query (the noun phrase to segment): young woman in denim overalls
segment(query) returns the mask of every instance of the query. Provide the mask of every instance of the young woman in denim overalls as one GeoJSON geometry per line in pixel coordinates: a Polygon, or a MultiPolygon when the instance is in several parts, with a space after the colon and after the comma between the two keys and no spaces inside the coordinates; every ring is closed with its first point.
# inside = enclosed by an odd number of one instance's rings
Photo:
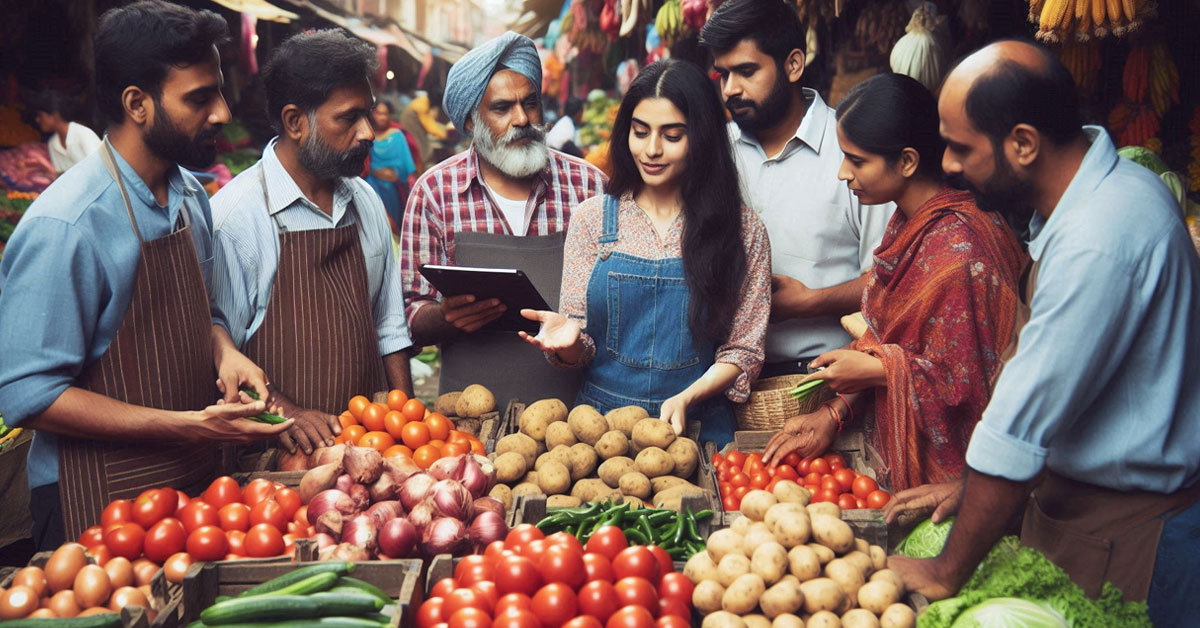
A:
{"type": "Polygon", "coordinates": [[[587,367],[576,403],[592,405],[602,413],[624,406],[638,406],[670,423],[677,434],[684,430],[685,419],[699,420],[701,440],[722,444],[731,441],[735,423],[730,400],[743,401],[763,361],[763,343],[770,307],[770,252],[766,232],[757,215],[742,206],[736,171],[727,138],[723,108],[711,81],[693,64],[670,60],[649,65],[637,76],[621,105],[613,128],[611,151],[614,173],[606,195],[587,200],[573,211],[565,249],[560,313],[525,310],[523,316],[543,323],[538,335],[521,337],[545,351],[552,362],[563,367],[587,367]]]}

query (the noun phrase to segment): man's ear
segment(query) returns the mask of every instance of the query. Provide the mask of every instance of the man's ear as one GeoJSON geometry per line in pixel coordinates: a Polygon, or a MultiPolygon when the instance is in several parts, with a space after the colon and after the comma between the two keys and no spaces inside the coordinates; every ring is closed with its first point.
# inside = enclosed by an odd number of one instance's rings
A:
{"type": "Polygon", "coordinates": [[[799,49],[793,49],[784,62],[784,70],[789,81],[797,84],[800,80],[805,68],[805,53],[799,49]]]}
{"type": "Polygon", "coordinates": [[[464,121],[463,130],[467,135],[471,135],[473,131],[473,116],[470,116],[464,121]]]}
{"type": "Polygon", "coordinates": [[[289,104],[284,107],[280,113],[283,134],[294,141],[299,142],[303,136],[308,130],[308,116],[297,106],[293,104],[289,104]]]}
{"type": "Polygon", "coordinates": [[[140,126],[148,124],[153,118],[155,111],[155,103],[150,94],[144,91],[139,87],[131,85],[124,89],[121,95],[121,103],[127,117],[140,126]]]}
{"type": "Polygon", "coordinates": [[[1022,123],[1014,126],[1006,141],[1005,152],[1009,154],[1011,160],[1023,167],[1030,167],[1037,159],[1039,155],[1041,142],[1040,133],[1037,129],[1030,125],[1022,123]]]}

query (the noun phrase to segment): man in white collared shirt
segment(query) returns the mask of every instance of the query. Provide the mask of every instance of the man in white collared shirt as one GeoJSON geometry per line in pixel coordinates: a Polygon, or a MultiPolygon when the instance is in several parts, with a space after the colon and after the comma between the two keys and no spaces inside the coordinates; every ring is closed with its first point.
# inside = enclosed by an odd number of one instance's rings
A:
{"type": "Polygon", "coordinates": [[[836,174],[843,158],[837,139],[835,114],[816,91],[799,86],[804,69],[804,33],[796,14],[783,1],[733,0],[720,5],[703,28],[699,41],[713,53],[714,68],[720,76],[722,96],[734,120],[728,125],[745,200],[759,213],[771,237],[773,263],[772,325],[768,329],[763,377],[806,371],[808,361],[825,352],[842,347],[852,340],[840,325],[840,317],[858,310],[870,265],[895,205],[863,206],[836,174]]]}
{"type": "Polygon", "coordinates": [[[369,82],[376,65],[373,49],[338,31],[328,30],[296,35],[278,48],[263,70],[269,116],[279,135],[268,144],[259,163],[244,171],[213,197],[214,263],[211,297],[214,322],[227,328],[234,344],[264,370],[270,383],[269,407],[279,406],[285,416],[297,418],[296,426],[281,441],[289,451],[331,445],[340,428],[337,417],[352,396],[393,388],[412,393],[406,350],[412,345],[405,317],[399,265],[393,253],[390,226],[381,200],[365,181],[358,177],[375,135],[368,116],[374,101],[369,82]]]}

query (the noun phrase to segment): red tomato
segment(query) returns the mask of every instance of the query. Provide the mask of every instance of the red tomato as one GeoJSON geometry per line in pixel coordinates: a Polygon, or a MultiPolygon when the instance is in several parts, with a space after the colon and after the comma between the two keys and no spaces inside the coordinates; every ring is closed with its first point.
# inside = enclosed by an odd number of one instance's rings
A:
{"type": "Polygon", "coordinates": [[[285,513],[283,507],[271,497],[258,502],[251,508],[249,516],[249,521],[252,526],[265,523],[274,527],[278,530],[285,529],[289,518],[285,513]]]}
{"type": "Polygon", "coordinates": [[[249,506],[239,502],[234,502],[221,507],[218,511],[219,524],[222,529],[227,531],[232,530],[239,530],[244,532],[248,530],[250,526],[250,516],[251,510],[249,506]]]}
{"type": "Polygon", "coordinates": [[[589,539],[586,548],[586,552],[601,554],[611,562],[620,552],[628,547],[628,542],[622,530],[616,526],[609,525],[602,527],[595,531],[589,539]]]}
{"type": "Polygon", "coordinates": [[[482,555],[471,555],[462,558],[454,568],[454,579],[463,587],[469,587],[478,581],[490,581],[494,579],[494,566],[482,555]]]}
{"type": "Polygon", "coordinates": [[[132,501],[125,499],[118,499],[112,501],[103,511],[101,519],[101,525],[104,530],[108,530],[112,525],[124,523],[132,521],[132,501]]]}
{"type": "Polygon", "coordinates": [[[729,483],[736,488],[744,487],[749,485],[752,479],[744,473],[739,471],[731,476],[729,480],[729,483]]]}
{"type": "Polygon", "coordinates": [[[292,519],[297,511],[302,505],[302,500],[298,491],[291,488],[283,488],[277,490],[272,496],[275,501],[282,507],[287,519],[292,519]]]}
{"type": "Polygon", "coordinates": [[[111,552],[113,556],[121,556],[132,561],[139,558],[142,554],[145,532],[137,523],[127,522],[115,526],[107,531],[104,536],[104,544],[111,552]]]}
{"type": "Polygon", "coordinates": [[[604,628],[603,623],[595,617],[588,615],[581,615],[570,620],[564,624],[562,628],[604,628]]]}
{"type": "Polygon", "coordinates": [[[814,495],[812,499],[813,502],[827,502],[836,503],[839,493],[835,490],[820,488],[814,495]]]}
{"type": "Polygon", "coordinates": [[[615,587],[609,581],[597,580],[586,583],[578,592],[578,608],[580,613],[595,617],[603,622],[619,609],[621,605],[615,591],[615,587]]]}
{"type": "Polygon", "coordinates": [[[830,453],[823,456],[823,457],[829,465],[832,470],[834,470],[846,467],[845,458],[840,454],[834,453],[830,453]]]}
{"type": "Polygon", "coordinates": [[[862,509],[866,508],[866,503],[863,499],[855,497],[856,504],[856,508],[862,509]]]}
{"type": "Polygon", "coordinates": [[[499,598],[494,607],[494,615],[498,617],[504,614],[510,610],[531,610],[531,600],[529,596],[519,593],[509,593],[499,598]]]}
{"type": "MultiPolygon", "coordinates": [[[[493,621],[492,628],[541,628],[541,623],[538,618],[531,610],[521,609],[514,609],[502,615],[497,615],[493,621]]],[[[424,628],[419,625],[418,628],[424,628]]]]}
{"type": "Polygon", "coordinates": [[[681,618],[690,618],[691,614],[690,603],[686,603],[674,598],[664,598],[660,597],[658,601],[658,607],[656,617],[662,618],[668,616],[673,616],[681,618]]]}
{"type": "Polygon", "coordinates": [[[659,563],[659,578],[652,581],[656,586],[661,579],[661,576],[674,571],[674,564],[669,554],[659,546],[653,545],[648,547],[659,563]]]}
{"type": "Polygon", "coordinates": [[[618,580],[613,586],[621,606],[634,605],[649,609],[657,609],[658,603],[658,595],[653,584],[647,579],[640,577],[626,577],[618,580]]]}
{"type": "Polygon", "coordinates": [[[585,568],[585,582],[589,582],[597,580],[602,580],[610,583],[616,580],[611,561],[605,555],[597,553],[590,552],[583,555],[583,559],[585,568]]]}
{"type": "Polygon", "coordinates": [[[307,505],[302,505],[292,514],[292,520],[298,523],[308,525],[307,512],[307,505]]]}
{"type": "Polygon", "coordinates": [[[751,477],[749,486],[753,489],[764,489],[770,481],[770,477],[764,472],[756,472],[751,477]]]}
{"type": "Polygon", "coordinates": [[[205,491],[202,496],[203,500],[218,509],[227,504],[242,501],[242,491],[240,487],[234,479],[228,476],[223,476],[214,480],[205,491]]]}
{"type": "Polygon", "coordinates": [[[188,535],[183,525],[179,520],[169,517],[159,521],[150,528],[144,539],[144,551],[147,558],[156,563],[162,564],[174,554],[183,551],[188,535]]]}
{"type": "Polygon", "coordinates": [[[734,487],[728,482],[720,482],[718,485],[720,495],[723,496],[727,495],[731,493],[734,487]]]}
{"type": "Polygon", "coordinates": [[[241,556],[245,556],[245,541],[246,533],[240,530],[230,530],[225,532],[228,544],[229,553],[241,556]]]}
{"type": "Polygon", "coordinates": [[[492,628],[492,619],[489,613],[476,608],[464,608],[451,615],[448,621],[447,628],[492,628]]]}
{"type": "Polygon", "coordinates": [[[820,486],[823,475],[814,471],[811,471],[805,475],[803,479],[806,485],[812,484],[820,486]]]}
{"type": "Polygon", "coordinates": [[[809,466],[810,472],[814,472],[822,475],[829,474],[832,470],[827,460],[823,458],[816,458],[811,461],[809,466]]]}
{"type": "Polygon", "coordinates": [[[101,526],[92,526],[83,531],[77,541],[78,543],[87,547],[99,544],[103,542],[103,536],[104,528],[101,526]]]}
{"type": "Polygon", "coordinates": [[[855,481],[858,474],[853,471],[853,470],[845,468],[840,468],[834,471],[833,476],[840,488],[844,492],[848,492],[852,490],[855,481]]]}
{"type": "Polygon", "coordinates": [[[445,597],[445,601],[442,609],[443,617],[452,616],[461,609],[466,608],[474,608],[491,612],[491,608],[487,600],[483,596],[473,589],[459,587],[445,597]]]}
{"type": "Polygon", "coordinates": [[[221,560],[229,551],[229,544],[224,532],[218,527],[209,525],[198,528],[189,534],[186,543],[187,552],[195,561],[214,561],[221,560]]]}
{"type": "Polygon", "coordinates": [[[843,493],[838,496],[837,501],[839,508],[843,510],[854,509],[857,507],[857,502],[855,497],[849,493],[843,493]]]}
{"type": "Polygon", "coordinates": [[[605,628],[652,628],[654,625],[654,619],[650,611],[643,607],[630,605],[620,609],[609,618],[605,624],[605,628]]]}
{"type": "Polygon", "coordinates": [[[532,611],[540,620],[543,628],[556,628],[577,615],[578,604],[576,595],[573,588],[565,584],[559,583],[550,583],[539,589],[532,598],[532,611]]]}
{"type": "Polygon", "coordinates": [[[494,610],[499,597],[494,581],[488,580],[481,580],[471,585],[469,588],[482,596],[487,603],[487,608],[494,610]]]}
{"type": "Polygon", "coordinates": [[[742,452],[734,450],[724,456],[728,463],[740,469],[746,463],[746,456],[742,452]]]}
{"type": "Polygon", "coordinates": [[[613,561],[614,576],[619,580],[631,576],[643,578],[650,582],[657,582],[661,576],[661,567],[655,555],[645,546],[634,546],[626,549],[619,553],[613,561]]]}
{"type": "Polygon", "coordinates": [[[174,516],[191,501],[190,497],[182,491],[176,490],[177,497],[175,510],[172,512],[172,516],[174,516]]]}
{"type": "Polygon", "coordinates": [[[506,547],[513,549],[517,549],[534,540],[546,538],[544,533],[533,524],[524,523],[518,525],[511,529],[505,539],[506,547]]]}
{"type": "Polygon", "coordinates": [[[799,475],[802,477],[809,473],[811,470],[810,466],[811,462],[808,460],[802,460],[794,464],[794,465],[799,475]]]}
{"type": "Polygon", "coordinates": [[[790,466],[794,468],[798,466],[802,459],[797,452],[793,451],[784,456],[781,460],[781,464],[790,466]]]}
{"type": "Polygon", "coordinates": [[[770,483],[763,489],[767,491],[773,493],[777,485],[781,482],[785,481],[785,479],[781,477],[777,477],[772,479],[770,483]]]}
{"type": "Polygon", "coordinates": [[[731,494],[725,494],[722,498],[722,505],[725,511],[736,511],[740,510],[740,501],[731,494]]]}
{"type": "Polygon", "coordinates": [[[725,461],[724,457],[719,453],[714,452],[711,458],[711,463],[714,468],[720,467],[725,461]]]}
{"type": "Polygon", "coordinates": [[[198,528],[208,525],[216,525],[220,524],[219,510],[206,502],[197,499],[191,501],[177,513],[177,517],[189,534],[198,528]]]}
{"type": "Polygon", "coordinates": [[[112,554],[108,547],[102,543],[100,543],[87,548],[86,553],[92,557],[97,565],[103,566],[111,559],[112,554]]]}
{"type": "Polygon", "coordinates": [[[457,580],[453,578],[444,578],[437,581],[430,591],[430,597],[445,597],[455,590],[459,588],[457,580]]]}
{"type": "Polygon", "coordinates": [[[252,557],[271,557],[283,554],[285,550],[285,543],[279,529],[270,524],[261,523],[252,526],[247,532],[245,543],[246,555],[252,557]]]}
{"type": "Polygon", "coordinates": [[[546,537],[548,547],[556,545],[569,547],[582,555],[585,551],[583,546],[576,536],[566,532],[558,532],[546,537]]]}
{"type": "MultiPolygon", "coordinates": [[[[533,596],[541,586],[542,582],[541,574],[531,560],[523,556],[503,557],[495,567],[495,576],[498,593],[502,595],[515,592],[533,596]]],[[[532,526],[532,524],[522,524],[532,526]]]]}
{"type": "Polygon", "coordinates": [[[431,597],[424,602],[419,608],[416,619],[417,628],[430,628],[442,622],[442,610],[445,600],[441,597],[431,597]]]}
{"type": "Polygon", "coordinates": [[[173,514],[178,504],[178,494],[171,488],[145,490],[136,500],[132,507],[132,521],[147,530],[160,520],[173,514]]]}
{"type": "Polygon", "coordinates": [[[885,491],[879,490],[874,490],[866,497],[866,504],[867,508],[874,509],[883,508],[891,500],[891,495],[885,491]]]}
{"type": "Polygon", "coordinates": [[[573,590],[578,589],[586,580],[587,573],[583,556],[580,552],[567,545],[553,545],[546,550],[539,563],[540,572],[545,583],[565,583],[573,590]]]}
{"type": "Polygon", "coordinates": [[[834,491],[836,493],[840,494],[843,490],[837,479],[831,475],[826,475],[822,477],[820,484],[822,489],[834,491]]]}
{"type": "Polygon", "coordinates": [[[493,541],[484,550],[483,555],[493,567],[500,557],[502,552],[506,549],[505,541],[493,541]]]}
{"type": "Polygon", "coordinates": [[[548,547],[547,542],[543,539],[536,539],[526,544],[518,550],[518,553],[528,558],[536,565],[540,567],[541,561],[548,547]]]}
{"type": "Polygon", "coordinates": [[[276,490],[273,483],[269,480],[263,478],[259,478],[249,482],[243,490],[242,499],[243,503],[249,506],[253,506],[270,497],[276,490]]]}
{"type": "Polygon", "coordinates": [[[775,476],[778,479],[785,479],[794,481],[798,479],[799,475],[794,467],[785,464],[774,468],[778,469],[775,476]]]}
{"type": "Polygon", "coordinates": [[[768,478],[774,478],[776,474],[777,470],[777,466],[767,466],[764,471],[768,478]]]}
{"type": "Polygon", "coordinates": [[[658,593],[661,598],[668,598],[678,600],[690,605],[694,588],[693,582],[681,573],[677,572],[669,572],[663,576],[658,588],[658,593]]]}
{"type": "Polygon", "coordinates": [[[655,628],[689,628],[691,622],[687,619],[676,615],[664,615],[660,613],[660,616],[655,624],[655,628]]]}
{"type": "Polygon", "coordinates": [[[751,490],[749,486],[743,486],[735,488],[732,494],[735,499],[738,500],[739,504],[741,499],[751,490]]]}
{"type": "Polygon", "coordinates": [[[878,485],[875,480],[868,476],[864,475],[859,475],[854,481],[851,489],[855,497],[867,499],[871,492],[878,490],[878,485]]]}

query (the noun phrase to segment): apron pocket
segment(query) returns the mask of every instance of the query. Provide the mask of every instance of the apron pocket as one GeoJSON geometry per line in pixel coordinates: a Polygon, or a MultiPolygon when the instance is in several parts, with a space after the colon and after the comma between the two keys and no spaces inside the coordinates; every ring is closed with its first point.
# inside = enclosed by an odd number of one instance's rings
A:
{"type": "Polygon", "coordinates": [[[607,277],[608,323],[606,334],[606,349],[610,357],[626,366],[664,370],[676,370],[699,365],[700,358],[688,326],[689,291],[683,278],[652,277],[610,272],[607,277]]]}
{"type": "Polygon", "coordinates": [[[1067,525],[1047,515],[1034,494],[1029,500],[1022,525],[1021,538],[1023,543],[1040,551],[1061,568],[1091,597],[1097,597],[1104,583],[1113,543],[1108,539],[1071,531],[1067,525]]]}

